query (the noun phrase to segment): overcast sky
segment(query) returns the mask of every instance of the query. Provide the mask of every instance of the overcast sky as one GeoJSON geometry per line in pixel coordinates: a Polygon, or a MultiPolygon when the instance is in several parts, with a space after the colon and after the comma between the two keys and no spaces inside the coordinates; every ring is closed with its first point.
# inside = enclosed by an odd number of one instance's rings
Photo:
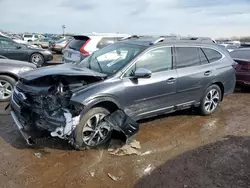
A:
{"type": "Polygon", "coordinates": [[[66,32],[74,33],[97,32],[115,32],[137,34],[153,34],[160,35],[173,33],[181,35],[206,36],[214,37],[243,36],[250,36],[250,0],[0,0],[0,29],[16,32],[35,32],[62,33],[61,25],[66,24],[66,32]]]}

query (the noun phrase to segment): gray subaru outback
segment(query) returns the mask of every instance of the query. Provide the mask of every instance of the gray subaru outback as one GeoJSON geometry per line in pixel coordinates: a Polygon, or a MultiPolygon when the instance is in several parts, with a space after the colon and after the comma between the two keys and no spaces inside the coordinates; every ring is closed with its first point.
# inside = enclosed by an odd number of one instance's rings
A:
{"type": "Polygon", "coordinates": [[[123,111],[127,116],[136,121],[142,119],[193,107],[197,107],[202,115],[209,115],[217,109],[224,96],[233,92],[235,87],[235,63],[226,50],[213,43],[182,40],[169,41],[169,40],[138,39],[121,41],[98,50],[78,64],[66,64],[53,67],[46,67],[23,73],[14,89],[11,102],[11,114],[24,138],[30,144],[29,130],[34,128],[40,130],[48,130],[51,135],[65,139],[72,139],[77,146],[84,147],[95,147],[107,142],[114,128],[110,125],[101,123],[104,118],[118,109],[123,111]]]}

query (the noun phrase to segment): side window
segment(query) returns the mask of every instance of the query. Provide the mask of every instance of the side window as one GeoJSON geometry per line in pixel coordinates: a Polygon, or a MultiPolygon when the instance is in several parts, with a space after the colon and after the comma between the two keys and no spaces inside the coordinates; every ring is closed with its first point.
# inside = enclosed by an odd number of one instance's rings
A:
{"type": "Polygon", "coordinates": [[[15,43],[9,40],[4,39],[0,39],[0,41],[2,48],[11,49],[16,49],[17,47],[15,43]]]}
{"type": "Polygon", "coordinates": [[[143,55],[129,71],[127,72],[126,76],[131,76],[136,69],[143,68],[144,68],[152,72],[152,73],[170,70],[172,69],[172,48],[170,47],[164,47],[166,48],[161,48],[155,49],[143,55]]]}
{"type": "Polygon", "coordinates": [[[181,68],[195,66],[200,65],[200,58],[198,48],[194,47],[176,47],[176,52],[177,58],[176,56],[177,62],[177,68],[181,68]]]}
{"type": "Polygon", "coordinates": [[[206,48],[202,48],[202,49],[210,63],[216,61],[220,60],[222,57],[222,55],[218,52],[212,49],[206,48]]]}
{"type": "Polygon", "coordinates": [[[209,62],[201,48],[197,49],[199,50],[200,59],[202,66],[204,64],[208,64],[209,62]]]}
{"type": "Polygon", "coordinates": [[[99,42],[97,45],[97,48],[100,49],[106,46],[114,43],[115,41],[115,39],[111,37],[103,37],[99,42]]]}

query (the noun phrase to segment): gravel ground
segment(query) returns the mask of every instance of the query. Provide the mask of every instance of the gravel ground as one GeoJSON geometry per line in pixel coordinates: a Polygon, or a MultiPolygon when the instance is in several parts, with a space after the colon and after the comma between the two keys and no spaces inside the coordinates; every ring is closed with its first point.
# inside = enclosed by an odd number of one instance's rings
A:
{"type": "Polygon", "coordinates": [[[206,117],[202,117],[193,112],[188,110],[151,119],[142,121],[140,131],[136,139],[141,143],[141,147],[140,151],[143,155],[132,155],[119,157],[110,155],[106,149],[100,149],[81,151],[76,151],[71,148],[68,143],[59,139],[45,138],[36,140],[37,144],[31,148],[27,146],[17,129],[11,117],[7,114],[3,114],[5,103],[0,104],[0,127],[0,188],[62,188],[89,187],[93,188],[98,187],[126,187],[137,187],[192,188],[197,187],[201,188],[230,187],[236,188],[241,187],[250,187],[250,163],[249,159],[250,155],[250,120],[249,116],[250,112],[250,93],[235,92],[235,93],[225,98],[217,112],[210,116],[206,117]]]}

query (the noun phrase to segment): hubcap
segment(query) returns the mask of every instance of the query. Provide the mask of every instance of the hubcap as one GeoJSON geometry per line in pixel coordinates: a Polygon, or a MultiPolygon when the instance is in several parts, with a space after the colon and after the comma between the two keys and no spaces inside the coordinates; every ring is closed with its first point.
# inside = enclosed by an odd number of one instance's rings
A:
{"type": "Polygon", "coordinates": [[[42,62],[42,58],[41,55],[37,54],[36,54],[34,55],[33,55],[31,60],[32,62],[33,63],[37,65],[38,65],[42,62]]]}
{"type": "Polygon", "coordinates": [[[96,114],[90,118],[89,119],[84,126],[82,133],[83,135],[83,143],[89,146],[96,146],[106,139],[109,134],[110,130],[111,130],[110,126],[109,126],[105,124],[99,124],[100,122],[106,115],[102,113],[97,113],[99,114],[96,114]]]}
{"type": "Polygon", "coordinates": [[[8,82],[4,80],[0,80],[0,99],[3,100],[10,98],[12,93],[13,88],[11,84],[8,82]]]}
{"type": "Polygon", "coordinates": [[[205,109],[207,112],[211,112],[215,110],[218,105],[220,99],[219,92],[215,89],[213,89],[209,91],[206,97],[205,102],[205,109]]]}

